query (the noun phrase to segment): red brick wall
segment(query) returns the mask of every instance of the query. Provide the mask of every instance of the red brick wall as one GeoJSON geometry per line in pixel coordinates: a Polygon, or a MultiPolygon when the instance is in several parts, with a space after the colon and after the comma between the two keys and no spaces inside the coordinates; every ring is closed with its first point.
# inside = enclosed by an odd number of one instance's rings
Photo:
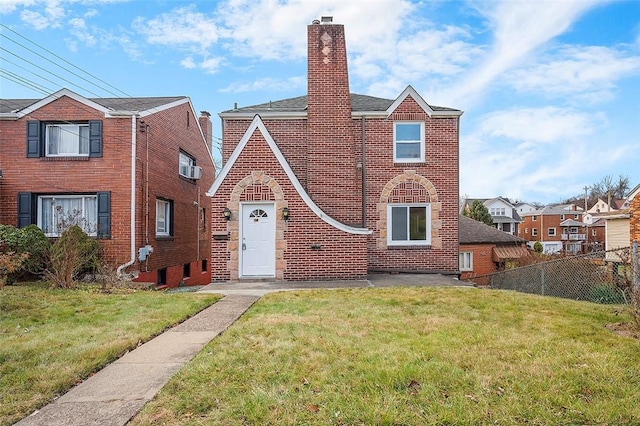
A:
{"type": "Polygon", "coordinates": [[[460,280],[464,280],[475,277],[489,274],[497,272],[497,267],[495,262],[493,262],[493,248],[497,245],[493,244],[460,244],[460,252],[473,252],[473,271],[469,272],[461,272],[460,280]]]}
{"type": "Polygon", "coordinates": [[[105,119],[103,113],[94,110],[67,97],[63,97],[47,105],[16,121],[0,121],[2,138],[0,159],[3,172],[3,178],[0,184],[0,202],[3,206],[0,223],[17,226],[17,196],[19,192],[45,193],[111,191],[111,239],[99,241],[105,260],[120,264],[126,262],[129,257],[129,221],[131,137],[131,118],[105,119]],[[29,120],[52,121],[71,121],[102,120],[103,144],[103,156],[99,158],[66,159],[52,158],[26,158],[26,127],[29,120]]]}
{"type": "Polygon", "coordinates": [[[239,209],[238,202],[250,200],[271,200],[275,202],[277,219],[276,240],[277,257],[276,262],[276,278],[290,280],[307,279],[354,278],[365,277],[367,270],[366,235],[354,235],[339,230],[328,224],[314,214],[296,191],[261,135],[256,131],[215,195],[212,199],[212,230],[216,233],[229,234],[229,240],[212,240],[212,276],[213,282],[238,279],[239,263],[239,209]],[[232,202],[234,191],[238,191],[238,183],[253,176],[255,182],[238,193],[238,201],[232,202]],[[290,209],[290,219],[285,223],[280,212],[285,205],[290,209]],[[232,211],[232,218],[229,222],[223,219],[222,212],[226,206],[232,211]],[[267,180],[271,183],[266,187],[262,182],[267,180]],[[319,249],[314,249],[311,245],[320,245],[319,249]]]}
{"type": "Polygon", "coordinates": [[[313,24],[308,26],[308,135],[307,141],[308,157],[308,192],[312,199],[329,215],[346,224],[352,225],[361,224],[361,214],[357,208],[360,198],[360,193],[354,151],[345,36],[343,25],[325,25],[313,24]],[[338,181],[339,185],[331,184],[338,181]]]}
{"type": "MultiPolygon", "coordinates": [[[[4,176],[0,185],[0,223],[17,225],[17,192],[56,193],[111,191],[111,238],[100,241],[104,261],[118,267],[131,259],[130,240],[131,163],[132,117],[105,118],[104,114],[67,97],[62,97],[35,111],[28,116],[14,121],[0,121],[0,132],[3,142],[0,146],[0,165],[4,176]],[[101,120],[103,124],[103,156],[98,158],[68,159],[26,158],[26,124],[27,120],[54,121],[72,121],[101,120]]],[[[136,249],[148,243],[154,247],[154,252],[145,263],[132,265],[129,270],[149,271],[140,277],[155,282],[155,269],[179,265],[181,276],[183,263],[195,262],[210,256],[210,234],[208,229],[198,229],[201,219],[197,208],[193,204],[200,192],[201,205],[210,213],[209,203],[204,194],[214,179],[214,169],[200,133],[198,122],[187,103],[142,118],[150,127],[141,132],[142,125],[137,124],[136,177],[136,249]],[[162,196],[174,200],[174,238],[159,242],[155,237],[155,196],[162,196]],[[195,183],[178,177],[178,151],[181,147],[192,155],[203,168],[203,178],[195,183]],[[147,230],[146,209],[147,155],[146,148],[147,136],[149,143],[149,191],[148,242],[145,236],[147,230]],[[200,249],[199,259],[197,252],[198,244],[200,249]]],[[[210,282],[206,273],[200,283],[210,282]]],[[[168,284],[178,285],[179,280],[168,284]]]]}
{"type": "Polygon", "coordinates": [[[632,245],[634,240],[640,243],[640,194],[636,194],[636,196],[631,200],[630,207],[630,242],[632,245]]]}
{"type": "MultiPolygon", "coordinates": [[[[366,150],[367,226],[375,231],[369,240],[370,261],[369,268],[373,270],[385,270],[436,271],[450,273],[456,273],[458,269],[458,124],[458,118],[429,118],[413,99],[408,97],[392,116],[387,119],[366,119],[366,150]],[[402,174],[406,171],[412,171],[430,181],[437,194],[437,199],[415,201],[428,201],[440,203],[439,218],[431,225],[437,229],[437,235],[441,240],[441,245],[434,244],[430,247],[388,248],[378,243],[387,237],[380,234],[378,223],[380,219],[379,206],[382,190],[392,178],[402,174]],[[393,124],[396,119],[425,120],[425,142],[426,154],[424,163],[413,163],[405,164],[393,162],[393,124]]],[[[354,131],[360,129],[360,120],[355,120],[354,131]]]]}

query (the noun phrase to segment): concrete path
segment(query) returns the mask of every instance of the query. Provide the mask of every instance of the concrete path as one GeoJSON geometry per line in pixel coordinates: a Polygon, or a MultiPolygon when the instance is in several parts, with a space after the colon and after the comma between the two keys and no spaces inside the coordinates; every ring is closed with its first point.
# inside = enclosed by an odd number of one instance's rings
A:
{"type": "Polygon", "coordinates": [[[177,371],[190,360],[208,343],[231,325],[264,294],[281,291],[312,289],[419,286],[471,286],[467,283],[441,275],[429,275],[380,274],[369,276],[367,280],[343,280],[304,282],[247,282],[210,284],[199,291],[226,295],[223,299],[191,318],[135,349],[86,380],[50,404],[17,423],[16,426],[123,426],[148,402],[152,399],[177,371]]]}
{"type": "Polygon", "coordinates": [[[137,348],[89,378],[50,404],[16,424],[20,426],[36,425],[41,426],[110,426],[125,425],[168,381],[183,365],[189,361],[210,341],[225,330],[243,314],[261,296],[243,295],[229,295],[198,314],[137,348]]]}

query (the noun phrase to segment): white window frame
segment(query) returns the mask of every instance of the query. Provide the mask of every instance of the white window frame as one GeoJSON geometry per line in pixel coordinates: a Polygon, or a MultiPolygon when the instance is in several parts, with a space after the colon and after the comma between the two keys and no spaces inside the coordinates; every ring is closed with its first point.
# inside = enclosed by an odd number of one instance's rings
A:
{"type": "Polygon", "coordinates": [[[156,236],[170,236],[171,213],[171,201],[157,198],[156,201],[156,236]]]}
{"type": "Polygon", "coordinates": [[[69,200],[73,199],[77,200],[81,200],[81,212],[78,218],[84,223],[70,223],[67,225],[77,224],[90,236],[97,236],[97,194],[85,195],[46,195],[38,196],[37,201],[37,225],[44,232],[47,237],[60,237],[59,230],[64,231],[64,229],[60,229],[57,223],[61,220],[67,220],[66,216],[58,219],[59,211],[53,204],[51,213],[50,211],[53,229],[51,229],[43,223],[44,217],[43,205],[46,199],[53,201],[63,199],[69,200]],[[86,218],[87,214],[88,202],[94,202],[95,221],[86,218]]]}
{"type": "Polygon", "coordinates": [[[548,236],[551,237],[557,236],[556,235],[556,228],[554,227],[549,227],[548,230],[548,236]]]}
{"type": "Polygon", "coordinates": [[[395,121],[393,128],[393,157],[395,163],[419,163],[425,161],[425,123],[422,121],[395,121]],[[420,140],[410,140],[398,141],[396,136],[397,132],[397,125],[420,125],[420,140]],[[419,143],[420,147],[420,154],[418,158],[414,158],[398,157],[397,150],[397,144],[403,144],[401,143],[412,144],[419,143]]]}
{"type": "Polygon", "coordinates": [[[538,235],[537,228],[532,228],[532,236],[536,236],[538,235]]]}
{"type": "Polygon", "coordinates": [[[461,272],[469,272],[473,271],[473,252],[459,252],[459,268],[461,272]]]}
{"type": "Polygon", "coordinates": [[[387,246],[426,246],[431,245],[431,203],[407,203],[390,204],[387,205],[387,246]],[[413,240],[409,239],[403,240],[393,240],[392,209],[402,207],[407,208],[407,238],[410,238],[410,225],[411,227],[409,212],[411,207],[421,207],[426,209],[426,236],[425,240],[413,240]]]}
{"type": "Polygon", "coordinates": [[[45,149],[45,157],[88,157],[90,152],[90,137],[89,124],[62,123],[58,124],[46,124],[45,149]],[[51,133],[54,128],[60,128],[60,134],[68,138],[72,139],[71,142],[76,142],[75,150],[71,151],[60,152],[61,148],[59,143],[55,153],[52,153],[51,133]],[[81,129],[83,129],[86,134],[86,139],[83,144],[81,140],[81,129]]]}
{"type": "Polygon", "coordinates": [[[537,215],[532,215],[532,221],[537,221],[537,215]]]}
{"type": "Polygon", "coordinates": [[[180,151],[179,154],[179,175],[188,178],[192,178],[190,171],[195,164],[195,159],[184,152],[180,151]]]}
{"type": "Polygon", "coordinates": [[[597,236],[597,232],[596,229],[592,229],[592,236],[595,236],[593,237],[597,236]]]}

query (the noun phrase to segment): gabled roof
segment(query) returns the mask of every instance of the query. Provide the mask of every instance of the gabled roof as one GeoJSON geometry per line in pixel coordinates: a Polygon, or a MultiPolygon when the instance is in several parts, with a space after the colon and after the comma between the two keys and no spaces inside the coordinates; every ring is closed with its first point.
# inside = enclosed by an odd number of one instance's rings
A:
{"type": "Polygon", "coordinates": [[[363,235],[372,233],[370,229],[353,227],[344,224],[327,215],[313,201],[306,192],[266,128],[260,116],[256,115],[228,160],[210,188],[205,195],[213,197],[231,170],[245,148],[247,144],[256,130],[260,132],[269,147],[292,184],[307,206],[322,220],[332,226],[344,232],[363,235]]]}
{"type": "Polygon", "coordinates": [[[42,99],[0,99],[0,118],[16,119],[25,116],[42,107],[64,96],[69,97],[91,108],[104,112],[106,115],[123,111],[139,113],[142,116],[155,112],[163,110],[185,102],[189,102],[189,98],[185,96],[161,97],[141,97],[119,98],[86,98],[68,89],[62,89],[42,99]]]}
{"type": "Polygon", "coordinates": [[[640,193],[640,184],[637,185],[637,186],[630,191],[627,197],[628,197],[629,201],[633,200],[635,196],[639,193],[640,193]]]}
{"type": "Polygon", "coordinates": [[[520,244],[525,242],[525,240],[516,236],[506,233],[486,224],[464,216],[459,216],[459,244],[503,244],[507,243],[516,244],[520,244]]]}
{"type": "Polygon", "coordinates": [[[578,207],[579,210],[572,210],[569,208],[570,204],[568,205],[552,205],[546,206],[540,209],[537,209],[533,211],[521,214],[525,217],[531,216],[552,215],[568,215],[583,214],[585,213],[582,208],[578,207]]]}
{"type": "MultiPolygon", "coordinates": [[[[408,86],[396,100],[352,93],[350,95],[352,115],[379,114],[382,116],[388,116],[409,95],[430,115],[441,116],[460,116],[462,111],[451,108],[435,106],[427,104],[411,86],[408,86]]],[[[236,108],[219,113],[219,117],[226,118],[236,117],[241,118],[253,117],[256,113],[264,117],[271,116],[293,116],[306,117],[308,104],[307,95],[279,100],[249,106],[236,108]]]]}

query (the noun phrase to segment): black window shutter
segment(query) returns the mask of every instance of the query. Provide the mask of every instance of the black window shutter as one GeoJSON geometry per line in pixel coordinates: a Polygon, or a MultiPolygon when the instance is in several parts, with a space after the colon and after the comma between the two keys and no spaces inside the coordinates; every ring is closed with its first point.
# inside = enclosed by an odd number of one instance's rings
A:
{"type": "Polygon", "coordinates": [[[19,192],[18,195],[18,213],[17,228],[23,228],[33,223],[33,219],[35,211],[34,205],[33,204],[34,198],[30,192],[19,192]]]}
{"type": "Polygon", "coordinates": [[[99,238],[106,239],[110,238],[110,192],[97,192],[97,208],[98,212],[97,223],[97,237],[99,238]]]}
{"type": "Polygon", "coordinates": [[[27,121],[27,144],[26,148],[27,154],[27,158],[36,158],[42,156],[41,153],[42,144],[41,143],[41,130],[40,121],[27,121]]]}
{"type": "Polygon", "coordinates": [[[102,157],[102,121],[98,120],[93,121],[89,121],[89,143],[90,149],[89,153],[90,157],[102,157]]]}

